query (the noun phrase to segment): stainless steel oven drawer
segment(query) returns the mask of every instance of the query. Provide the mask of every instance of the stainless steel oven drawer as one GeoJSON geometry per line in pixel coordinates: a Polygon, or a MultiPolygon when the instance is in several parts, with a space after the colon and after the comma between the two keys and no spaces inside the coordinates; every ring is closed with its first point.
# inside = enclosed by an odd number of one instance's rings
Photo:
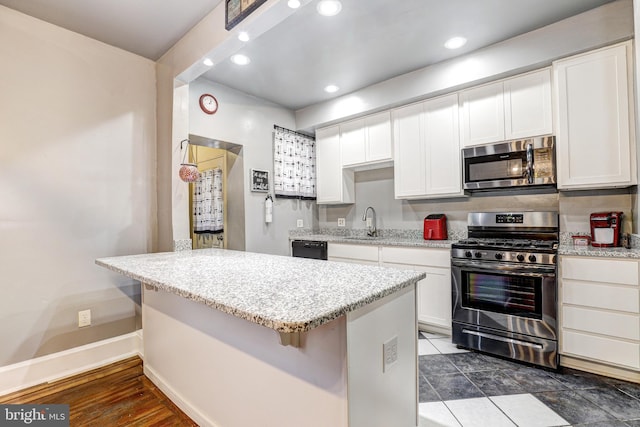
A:
{"type": "Polygon", "coordinates": [[[556,369],[558,368],[558,350],[557,341],[540,338],[462,323],[453,321],[452,326],[452,342],[460,346],[512,359],[556,369]]]}

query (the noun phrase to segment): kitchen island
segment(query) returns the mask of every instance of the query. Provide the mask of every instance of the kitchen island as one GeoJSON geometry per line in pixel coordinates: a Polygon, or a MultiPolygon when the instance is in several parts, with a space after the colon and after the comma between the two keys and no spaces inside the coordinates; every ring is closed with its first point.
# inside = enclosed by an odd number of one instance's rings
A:
{"type": "Polygon", "coordinates": [[[144,370],[146,375],[198,424],[222,427],[249,426],[351,426],[417,426],[417,380],[415,283],[426,276],[421,272],[217,249],[190,251],[102,258],[95,263],[143,283],[144,370]]]}

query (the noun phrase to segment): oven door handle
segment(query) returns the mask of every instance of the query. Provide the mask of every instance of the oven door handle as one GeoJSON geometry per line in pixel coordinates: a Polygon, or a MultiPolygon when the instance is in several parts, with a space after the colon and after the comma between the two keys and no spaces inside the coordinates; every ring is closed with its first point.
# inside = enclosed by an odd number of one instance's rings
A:
{"type": "Polygon", "coordinates": [[[533,275],[546,276],[556,276],[556,270],[555,266],[529,265],[501,263],[491,263],[491,266],[487,266],[487,262],[472,260],[462,260],[456,259],[452,261],[452,267],[463,268],[469,270],[491,273],[502,272],[507,272],[511,274],[527,276],[533,275]]]}

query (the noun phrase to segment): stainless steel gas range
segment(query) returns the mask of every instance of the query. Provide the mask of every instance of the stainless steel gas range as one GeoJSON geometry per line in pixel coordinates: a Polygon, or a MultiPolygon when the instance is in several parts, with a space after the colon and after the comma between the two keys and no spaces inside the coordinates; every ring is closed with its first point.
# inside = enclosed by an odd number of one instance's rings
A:
{"type": "Polygon", "coordinates": [[[558,212],[509,212],[505,213],[469,213],[468,218],[468,239],[452,244],[452,341],[456,345],[555,369],[558,365],[557,340],[557,252],[559,233],[558,212]]]}

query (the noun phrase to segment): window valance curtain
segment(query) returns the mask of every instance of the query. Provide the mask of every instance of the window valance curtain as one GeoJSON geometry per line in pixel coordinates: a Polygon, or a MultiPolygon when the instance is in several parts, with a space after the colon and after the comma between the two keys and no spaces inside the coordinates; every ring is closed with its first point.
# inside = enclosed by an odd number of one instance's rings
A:
{"type": "Polygon", "coordinates": [[[315,138],[274,125],[274,192],[277,197],[291,197],[307,199],[316,199],[316,172],[315,149],[315,138]]]}

